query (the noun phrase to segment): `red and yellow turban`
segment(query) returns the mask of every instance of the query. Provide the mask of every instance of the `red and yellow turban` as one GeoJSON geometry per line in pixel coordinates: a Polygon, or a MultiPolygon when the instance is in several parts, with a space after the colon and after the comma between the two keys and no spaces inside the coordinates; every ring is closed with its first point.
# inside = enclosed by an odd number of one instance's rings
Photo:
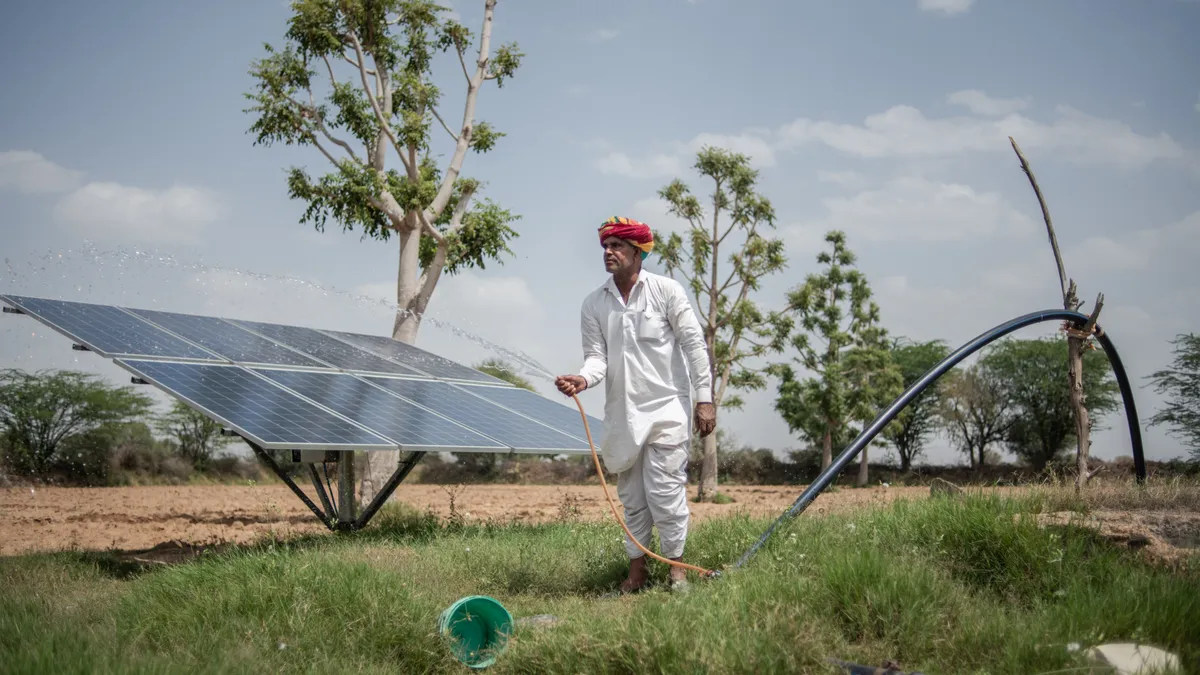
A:
{"type": "Polygon", "coordinates": [[[626,217],[612,217],[605,221],[599,229],[599,236],[602,243],[607,237],[616,237],[628,241],[642,251],[641,258],[645,260],[654,247],[653,233],[648,225],[626,217]]]}

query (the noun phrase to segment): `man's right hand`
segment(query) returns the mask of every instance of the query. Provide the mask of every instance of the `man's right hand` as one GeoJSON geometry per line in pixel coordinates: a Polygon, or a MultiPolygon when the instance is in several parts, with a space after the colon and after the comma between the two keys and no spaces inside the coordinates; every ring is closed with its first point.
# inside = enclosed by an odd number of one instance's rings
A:
{"type": "Polygon", "coordinates": [[[557,377],[555,382],[557,387],[560,392],[567,396],[571,396],[579,393],[583,391],[587,388],[587,382],[582,376],[576,375],[565,375],[557,377]]]}

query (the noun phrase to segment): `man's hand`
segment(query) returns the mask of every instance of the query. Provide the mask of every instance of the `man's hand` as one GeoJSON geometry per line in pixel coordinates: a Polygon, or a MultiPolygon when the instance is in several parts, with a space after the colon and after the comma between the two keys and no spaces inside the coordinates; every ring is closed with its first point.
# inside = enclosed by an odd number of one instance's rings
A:
{"type": "Polygon", "coordinates": [[[582,376],[576,375],[564,375],[556,378],[555,384],[560,392],[567,396],[571,396],[579,393],[583,391],[587,388],[587,382],[582,376]]]}
{"type": "Polygon", "coordinates": [[[715,406],[711,403],[696,403],[694,417],[700,437],[705,437],[709,435],[714,431],[716,422],[716,415],[715,406]]]}

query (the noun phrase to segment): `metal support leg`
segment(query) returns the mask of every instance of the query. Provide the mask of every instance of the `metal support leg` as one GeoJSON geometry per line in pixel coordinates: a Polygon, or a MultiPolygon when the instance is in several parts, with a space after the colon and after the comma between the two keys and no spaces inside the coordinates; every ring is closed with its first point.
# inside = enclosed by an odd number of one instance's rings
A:
{"type": "Polygon", "coordinates": [[[337,524],[337,530],[353,530],[355,525],[355,492],[354,488],[355,480],[355,457],[352,451],[340,452],[339,463],[338,493],[337,524]]]}
{"type": "Polygon", "coordinates": [[[323,508],[327,514],[336,517],[337,511],[333,506],[317,471],[314,463],[309,463],[308,466],[311,480],[321,502],[323,508]]]}
{"type": "Polygon", "coordinates": [[[412,452],[406,460],[399,465],[368,506],[364,510],[355,525],[356,529],[362,529],[393,493],[398,486],[426,453],[422,452],[412,452]]]}
{"type": "Polygon", "coordinates": [[[282,470],[270,455],[261,448],[248,440],[243,439],[269,468],[282,480],[321,521],[327,527],[332,530],[334,526],[328,515],[315,505],[311,500],[282,470]]]}

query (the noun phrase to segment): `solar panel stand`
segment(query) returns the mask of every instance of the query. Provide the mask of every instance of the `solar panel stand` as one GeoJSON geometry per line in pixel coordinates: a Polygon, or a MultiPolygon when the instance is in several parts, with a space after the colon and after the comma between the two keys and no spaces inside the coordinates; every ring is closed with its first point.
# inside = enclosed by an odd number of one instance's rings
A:
{"type": "Polygon", "coordinates": [[[421,451],[410,452],[409,457],[403,462],[399,464],[397,468],[378,492],[371,502],[363,510],[355,524],[355,529],[362,529],[382,506],[391,496],[399,485],[407,476],[415,466],[426,453],[421,451]]]}
{"type": "Polygon", "coordinates": [[[328,494],[317,472],[315,463],[308,463],[308,466],[311,480],[321,502],[324,511],[328,514],[336,516],[337,511],[332,505],[328,494]]]}
{"type": "Polygon", "coordinates": [[[243,439],[261,459],[326,526],[332,530],[336,528],[329,515],[313,502],[278,465],[268,452],[255,443],[243,437],[243,439]]]}
{"type": "Polygon", "coordinates": [[[338,486],[337,531],[349,531],[355,529],[355,521],[354,517],[355,511],[355,456],[353,451],[339,452],[338,471],[338,486]]]}

